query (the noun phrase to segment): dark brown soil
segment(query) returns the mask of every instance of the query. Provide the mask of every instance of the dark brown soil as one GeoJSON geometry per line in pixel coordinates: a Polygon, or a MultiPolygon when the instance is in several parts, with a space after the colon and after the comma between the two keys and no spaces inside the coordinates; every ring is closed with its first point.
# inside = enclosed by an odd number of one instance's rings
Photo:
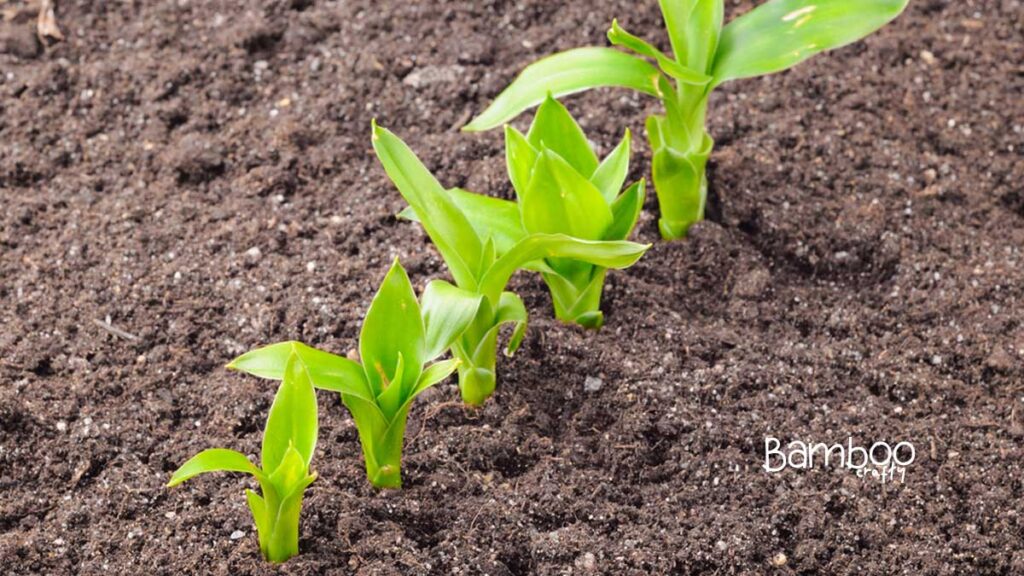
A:
{"type": "MultiPolygon", "coordinates": [[[[0,560],[7,574],[1024,574],[1024,97],[1024,35],[1020,0],[916,0],[897,22],[867,40],[778,76],[729,84],[712,101],[714,216],[683,243],[658,243],[635,269],[609,276],[606,329],[591,334],[554,322],[540,278],[521,276],[516,282],[534,316],[521,356],[501,361],[500,393],[478,414],[459,408],[454,382],[431,391],[415,408],[406,441],[405,490],[379,495],[365,481],[354,426],[338,399],[324,395],[316,481],[305,503],[300,556],[277,570],[262,563],[242,493],[250,480],[234,476],[205,477],[171,492],[161,487],[176,466],[201,448],[224,445],[255,454],[274,386],[221,368],[233,356],[262,344],[293,338],[342,353],[354,346],[360,319],[391,258],[399,254],[419,286],[445,270],[420,229],[393,217],[403,204],[371,154],[368,135],[373,116],[403,136],[447,184],[508,196],[500,134],[462,135],[456,131],[529,61],[555,50],[598,42],[615,15],[636,32],[660,27],[656,2],[303,0],[152,2],[61,1],[58,15],[67,40],[45,48],[34,38],[34,2],[0,2],[0,560]],[[831,442],[912,441],[919,454],[903,485],[866,483],[846,470],[764,472],[764,436],[831,442]],[[584,391],[587,376],[603,379],[600,391],[584,391]],[[101,325],[107,322],[134,337],[117,336],[101,325]]],[[[595,142],[606,151],[628,125],[640,135],[643,118],[657,103],[623,92],[600,92],[568,100],[595,142]]],[[[651,200],[637,237],[656,242],[656,205],[651,200]]],[[[648,170],[641,144],[633,175],[648,170]]],[[[751,0],[734,0],[729,13],[750,9],[751,0]]]]}

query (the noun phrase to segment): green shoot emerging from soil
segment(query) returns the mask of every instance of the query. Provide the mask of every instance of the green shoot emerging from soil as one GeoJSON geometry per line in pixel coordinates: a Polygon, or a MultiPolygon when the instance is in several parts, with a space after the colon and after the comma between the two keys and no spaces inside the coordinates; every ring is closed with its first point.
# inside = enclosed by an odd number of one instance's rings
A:
{"type": "Polygon", "coordinates": [[[448,266],[457,285],[464,290],[482,296],[479,308],[468,329],[451,346],[454,355],[459,361],[459,385],[464,403],[477,407],[492,395],[496,385],[496,363],[498,331],[503,324],[510,323],[515,327],[506,349],[507,356],[513,354],[521,342],[526,329],[527,313],[520,297],[504,290],[512,275],[519,269],[551,270],[543,261],[555,258],[571,259],[606,268],[620,269],[632,265],[649,246],[623,241],[590,241],[559,234],[538,233],[528,234],[502,228],[517,221],[515,204],[496,202],[491,198],[446,190],[403,142],[389,131],[373,124],[373,146],[385,170],[412,209],[448,266]],[[462,206],[468,203],[479,203],[478,208],[468,210],[462,206]]]}
{"type": "Polygon", "coordinates": [[[593,47],[576,49],[550,56],[531,65],[478,117],[464,128],[468,131],[481,131],[500,126],[525,110],[543,102],[549,93],[562,96],[598,87],[627,87],[656,97],[663,102],[666,114],[650,116],[645,124],[653,156],[652,175],[661,210],[659,228],[664,239],[683,238],[692,224],[704,218],[707,189],[705,166],[714,144],[705,127],[708,98],[713,89],[727,81],[779,72],[793,66],[818,53],[837,48],[863,38],[897,17],[910,0],[770,0],[723,26],[724,0],[659,0],[672,48],[673,57],[623,29],[616,20],[608,34],[611,43],[637,54],[630,55],[611,48],[593,47]]]}
{"type": "Polygon", "coordinates": [[[359,343],[360,363],[294,342],[276,344],[250,352],[236,360],[231,367],[262,377],[277,378],[291,353],[296,354],[317,388],[339,392],[357,426],[369,481],[378,488],[397,488],[401,486],[401,455],[408,414],[415,397],[454,372],[459,363],[457,359],[431,363],[443,354],[472,322],[481,303],[481,297],[440,280],[430,281],[419,303],[405,270],[396,260],[374,298],[363,322],[359,343]]]}
{"type": "MultiPolygon", "coordinates": [[[[629,169],[630,139],[628,131],[619,145],[603,161],[599,161],[579,126],[562,104],[550,96],[540,107],[527,136],[510,126],[506,126],[506,148],[508,173],[518,198],[516,202],[482,196],[461,190],[450,190],[452,198],[478,229],[488,227],[482,235],[494,238],[499,253],[531,234],[561,234],[585,240],[625,241],[636,225],[645,197],[644,181],[637,182],[620,194],[629,169]]],[[[583,261],[561,258],[550,258],[535,263],[550,291],[557,319],[590,328],[600,328],[604,321],[600,304],[607,268],[583,261]]],[[[401,215],[417,220],[415,211],[410,207],[401,215]]]]}
{"type": "Polygon", "coordinates": [[[318,428],[317,404],[309,373],[293,350],[285,356],[282,368],[278,375],[282,381],[270,410],[264,434],[261,458],[262,468],[256,468],[244,454],[228,449],[211,449],[201,452],[184,464],[173,475],[167,486],[172,487],[200,474],[217,471],[240,472],[251,474],[259,483],[262,495],[247,489],[246,495],[257,529],[261,553],[270,562],[284,562],[298,553],[299,523],[303,492],[317,477],[309,469],[317,438],[318,428]]]}

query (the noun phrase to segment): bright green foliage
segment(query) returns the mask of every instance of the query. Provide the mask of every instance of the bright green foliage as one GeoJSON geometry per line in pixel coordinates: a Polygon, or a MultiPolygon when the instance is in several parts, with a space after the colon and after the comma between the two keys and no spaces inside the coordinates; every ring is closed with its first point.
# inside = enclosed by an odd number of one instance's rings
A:
{"type": "Polygon", "coordinates": [[[281,375],[289,353],[296,354],[317,388],[339,392],[343,402],[350,411],[358,429],[369,481],[378,488],[397,488],[401,486],[401,458],[404,435],[410,407],[417,396],[455,371],[459,360],[450,360],[434,363],[466,329],[473,320],[481,303],[481,297],[441,281],[431,281],[418,303],[407,273],[396,260],[374,298],[363,322],[359,343],[360,363],[294,342],[276,344],[247,353],[229,366],[261,377],[276,378],[281,375]]]}
{"type": "Polygon", "coordinates": [[[241,472],[250,474],[255,477],[261,488],[261,495],[251,490],[246,491],[247,500],[256,525],[261,551],[266,559],[272,562],[284,562],[298,553],[298,531],[303,492],[317,477],[309,469],[317,438],[318,423],[316,397],[309,372],[293,348],[285,349],[278,376],[282,381],[270,410],[264,434],[260,469],[252,464],[245,455],[232,450],[222,449],[209,449],[198,454],[184,464],[172,475],[167,487],[172,487],[200,474],[217,471],[241,472]]]}
{"type": "MultiPolygon", "coordinates": [[[[493,238],[498,254],[503,254],[529,234],[562,234],[579,239],[615,241],[625,240],[635,227],[645,198],[645,186],[642,180],[619,194],[628,174],[631,142],[628,130],[621,142],[603,161],[599,161],[579,126],[562,104],[550,96],[540,107],[527,136],[510,126],[506,126],[506,151],[508,172],[519,202],[496,199],[459,190],[451,191],[453,200],[468,217],[480,236],[493,238]]],[[[607,269],[584,261],[550,258],[531,264],[540,271],[551,293],[556,315],[562,321],[573,322],[589,328],[599,328],[603,323],[600,301],[607,269]]],[[[401,215],[414,220],[419,219],[410,207],[401,215]]]]}
{"type": "Polygon", "coordinates": [[[623,241],[595,241],[576,238],[560,233],[528,233],[517,225],[516,206],[511,203],[458,190],[446,191],[403,141],[389,131],[373,124],[373,146],[385,170],[408,203],[446,262],[457,285],[464,290],[483,296],[469,328],[450,345],[454,355],[459,361],[459,384],[463,399],[468,405],[478,406],[493,394],[496,382],[495,372],[498,332],[505,323],[514,324],[513,334],[506,348],[506,355],[513,354],[521,342],[526,329],[527,312],[519,296],[503,290],[515,271],[525,268],[547,272],[552,269],[544,262],[559,258],[580,261],[604,268],[623,268],[632,265],[649,246],[623,241]]]}
{"type": "Polygon", "coordinates": [[[705,166],[714,144],[705,127],[708,97],[713,89],[725,81],[779,72],[816,54],[852,43],[885,25],[899,15],[910,0],[770,0],[723,26],[724,0],[659,0],[672,46],[672,57],[623,29],[616,21],[607,35],[612,44],[635,53],[639,58],[608,48],[580,48],[550,56],[531,65],[478,117],[464,129],[472,132],[494,128],[541,102],[548,93],[560,96],[598,87],[626,87],[661,98],[666,114],[648,117],[646,128],[653,155],[652,174],[661,209],[660,231],[666,239],[683,237],[692,224],[704,218],[707,189],[705,166]]]}

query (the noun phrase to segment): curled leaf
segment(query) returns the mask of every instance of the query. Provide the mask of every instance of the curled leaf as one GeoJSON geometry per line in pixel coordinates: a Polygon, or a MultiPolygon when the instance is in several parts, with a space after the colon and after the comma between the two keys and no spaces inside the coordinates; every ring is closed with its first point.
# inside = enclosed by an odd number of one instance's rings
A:
{"type": "Polygon", "coordinates": [[[175,471],[166,487],[174,487],[198,475],[211,472],[238,472],[247,473],[257,477],[261,476],[261,472],[245,455],[233,450],[216,448],[202,451],[191,458],[175,471]]]}
{"type": "Polygon", "coordinates": [[[462,130],[469,131],[482,131],[494,128],[514,118],[524,111],[540,104],[550,95],[559,97],[598,87],[615,87],[630,88],[657,97],[656,77],[660,76],[660,72],[646,61],[611,48],[590,47],[570,50],[540,60],[528,66],[511,85],[502,92],[488,108],[462,130]]]}

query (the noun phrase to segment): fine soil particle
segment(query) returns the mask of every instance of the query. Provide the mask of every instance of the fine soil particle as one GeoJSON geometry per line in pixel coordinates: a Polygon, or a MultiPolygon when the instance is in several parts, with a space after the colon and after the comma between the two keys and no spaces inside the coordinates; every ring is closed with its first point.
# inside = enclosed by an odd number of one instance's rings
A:
{"type": "MultiPolygon", "coordinates": [[[[67,39],[45,48],[34,39],[34,2],[6,2],[0,24],[0,556],[7,574],[1024,574],[1024,293],[1024,98],[1022,8],[1020,0],[915,0],[902,18],[868,39],[782,74],[727,84],[711,100],[713,219],[697,226],[688,241],[658,244],[653,198],[636,236],[655,245],[637,267],[608,277],[605,328],[595,334],[558,324],[539,278],[522,274],[514,282],[533,314],[530,333],[518,357],[501,360],[499,393],[478,413],[460,408],[452,381],[429,392],[415,405],[406,441],[403,491],[378,494],[365,481],[355,427],[337,398],[321,394],[321,436],[313,466],[321,475],[305,499],[300,556],[277,569],[262,563],[242,492],[252,481],[235,475],[205,476],[171,492],[162,487],[173,469],[203,447],[224,446],[256,454],[274,385],[224,370],[231,357],[262,344],[294,338],[343,354],[355,346],[360,320],[391,259],[399,255],[419,287],[446,271],[418,226],[394,218],[404,204],[372,156],[368,133],[374,117],[406,139],[445,184],[509,197],[500,131],[475,136],[456,132],[530,61],[557,50],[600,42],[613,16],[665,46],[656,1],[207,1],[160,0],[149,2],[60,2],[58,18],[67,39]],[[881,484],[838,469],[763,471],[764,437],[822,442],[913,442],[918,456],[902,484],[881,484]]],[[[658,104],[625,91],[598,91],[566,100],[603,153],[658,104]]],[[[646,144],[637,138],[633,178],[648,171],[646,144]]],[[[751,0],[733,0],[730,16],[749,10],[751,0]]]]}

